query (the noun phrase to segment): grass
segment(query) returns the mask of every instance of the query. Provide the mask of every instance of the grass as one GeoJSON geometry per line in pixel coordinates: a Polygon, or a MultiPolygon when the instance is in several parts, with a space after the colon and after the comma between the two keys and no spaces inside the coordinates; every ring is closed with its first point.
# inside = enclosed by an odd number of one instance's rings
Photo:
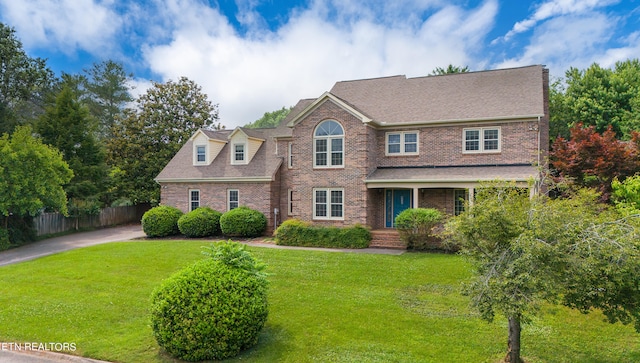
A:
{"type": "MultiPolygon", "coordinates": [[[[507,325],[503,319],[488,324],[468,309],[468,299],[459,294],[460,282],[470,275],[468,267],[460,257],[452,255],[410,253],[399,256],[251,248],[252,253],[268,264],[270,314],[257,346],[228,362],[495,362],[505,356],[507,325]]],[[[113,243],[86,248],[0,268],[0,342],[74,342],[77,348],[74,354],[116,362],[175,362],[155,344],[149,325],[148,312],[150,293],[161,281],[179,269],[204,257],[201,253],[202,241],[161,241],[113,243]]],[[[524,355],[528,362],[640,362],[640,338],[631,327],[605,323],[601,314],[584,315],[562,307],[546,306],[541,317],[524,327],[522,339],[524,355]]]]}

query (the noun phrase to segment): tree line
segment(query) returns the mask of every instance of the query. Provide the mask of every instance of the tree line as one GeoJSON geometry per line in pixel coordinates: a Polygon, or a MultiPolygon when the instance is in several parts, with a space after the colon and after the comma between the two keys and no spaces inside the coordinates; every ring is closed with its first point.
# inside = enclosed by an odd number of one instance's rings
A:
{"type": "Polygon", "coordinates": [[[162,83],[154,82],[145,93],[134,99],[132,93],[133,74],[126,72],[123,64],[110,60],[101,61],[77,74],[63,73],[57,78],[43,59],[30,57],[24,50],[13,28],[0,23],[0,219],[13,244],[18,244],[30,238],[28,218],[44,211],[57,211],[74,216],[97,213],[102,207],[143,203],[158,203],[160,190],[153,179],[196,129],[203,128],[220,128],[217,105],[212,103],[196,83],[184,77],[162,83]]]}

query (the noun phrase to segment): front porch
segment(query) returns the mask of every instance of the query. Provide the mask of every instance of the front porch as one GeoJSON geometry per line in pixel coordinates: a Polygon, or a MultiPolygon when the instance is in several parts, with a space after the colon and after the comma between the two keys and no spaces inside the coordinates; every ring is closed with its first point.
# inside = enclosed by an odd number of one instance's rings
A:
{"type": "Polygon", "coordinates": [[[374,229],[393,229],[395,225],[395,217],[403,211],[409,208],[435,208],[447,215],[457,215],[463,211],[466,203],[472,204],[475,190],[487,182],[498,180],[507,180],[514,181],[518,187],[529,188],[532,196],[538,192],[530,182],[538,177],[539,171],[531,165],[506,165],[504,166],[467,166],[445,167],[380,167],[367,178],[368,198],[370,202],[368,224],[374,229]]]}

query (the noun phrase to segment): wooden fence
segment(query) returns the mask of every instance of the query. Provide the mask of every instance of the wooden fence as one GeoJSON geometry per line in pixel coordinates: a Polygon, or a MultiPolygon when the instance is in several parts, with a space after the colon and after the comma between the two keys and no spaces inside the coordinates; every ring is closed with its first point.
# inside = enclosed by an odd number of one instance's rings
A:
{"type": "Polygon", "coordinates": [[[100,228],[130,223],[135,223],[140,222],[142,216],[151,206],[144,204],[142,205],[103,208],[98,215],[84,216],[77,218],[70,218],[58,213],[44,213],[34,218],[34,228],[37,232],[37,236],[64,232],[75,229],[96,228],[100,228]]]}

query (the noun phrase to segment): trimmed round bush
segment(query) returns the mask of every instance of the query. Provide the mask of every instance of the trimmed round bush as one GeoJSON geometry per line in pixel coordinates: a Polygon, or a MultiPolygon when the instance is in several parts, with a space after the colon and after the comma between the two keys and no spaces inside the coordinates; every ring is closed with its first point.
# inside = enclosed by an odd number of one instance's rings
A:
{"type": "Polygon", "coordinates": [[[265,323],[268,315],[267,294],[268,284],[264,273],[260,272],[265,266],[256,260],[239,243],[227,242],[218,247],[211,248],[210,259],[203,260],[178,272],[162,283],[152,294],[151,323],[154,336],[160,346],[173,356],[180,359],[189,361],[220,360],[233,357],[257,343],[258,335],[265,323]]]}
{"type": "Polygon", "coordinates": [[[181,233],[188,237],[204,237],[216,235],[220,229],[219,221],[222,214],[219,212],[214,210],[209,207],[204,206],[193,210],[181,216],[177,222],[180,233],[181,233]]]}
{"type": "Polygon", "coordinates": [[[263,213],[244,206],[240,206],[225,213],[220,218],[220,227],[222,232],[225,236],[246,237],[254,237],[261,236],[265,231],[267,224],[267,220],[263,213]]]}
{"type": "Polygon", "coordinates": [[[177,208],[172,206],[162,205],[153,208],[144,213],[142,220],[142,226],[143,230],[148,237],[164,237],[179,234],[178,223],[179,218],[183,215],[183,212],[177,208]]]}
{"type": "Polygon", "coordinates": [[[440,247],[438,243],[433,240],[433,230],[436,225],[441,222],[444,216],[439,210],[431,208],[413,208],[405,210],[396,216],[395,221],[396,228],[399,232],[401,239],[407,243],[407,249],[421,250],[436,249],[440,247]]]}

